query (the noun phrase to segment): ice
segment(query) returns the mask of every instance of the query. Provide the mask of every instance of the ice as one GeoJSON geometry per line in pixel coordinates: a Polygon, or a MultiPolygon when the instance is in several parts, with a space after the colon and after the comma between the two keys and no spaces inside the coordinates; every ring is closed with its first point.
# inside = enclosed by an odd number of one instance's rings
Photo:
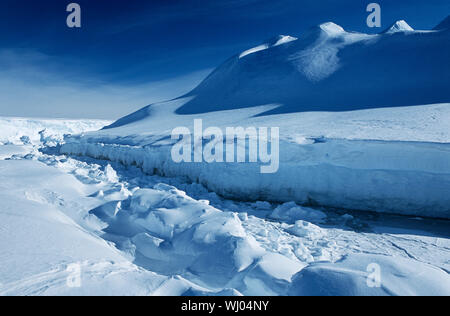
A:
{"type": "Polygon", "coordinates": [[[446,17],[448,18],[446,18],[433,29],[435,30],[446,30],[450,29],[450,15],[448,16],[446,17]]]}
{"type": "Polygon", "coordinates": [[[105,169],[105,173],[106,179],[110,182],[118,182],[119,179],[118,178],[117,174],[113,168],[108,164],[105,169]]]}
{"type": "MultiPolygon", "coordinates": [[[[0,161],[1,199],[5,202],[0,209],[2,241],[1,248],[9,257],[0,257],[1,266],[0,293],[6,295],[28,294],[33,295],[260,295],[315,294],[318,287],[306,289],[302,278],[312,278],[314,283],[323,270],[343,268],[344,276],[336,279],[332,272],[326,272],[329,289],[336,288],[339,293],[384,294],[447,293],[448,272],[448,240],[435,233],[426,233],[416,229],[405,230],[389,228],[390,220],[383,219],[370,224],[374,232],[370,233],[355,232],[351,227],[358,227],[359,217],[328,213],[316,208],[304,207],[292,202],[279,205],[260,200],[254,203],[226,200],[197,183],[188,183],[179,178],[167,178],[145,175],[136,167],[106,161],[45,154],[46,148],[39,144],[17,146],[15,159],[0,161]],[[365,265],[369,260],[346,259],[365,251],[372,261],[379,264],[388,286],[377,291],[363,287],[368,276],[365,265]],[[82,286],[73,288],[66,286],[72,263],[80,264],[82,274],[82,286]],[[425,271],[418,277],[408,269],[402,272],[406,275],[398,280],[399,270],[403,269],[403,264],[425,271]],[[441,285],[433,284],[439,276],[441,285]],[[398,283],[403,284],[401,289],[394,286],[398,283]],[[278,214],[281,218],[275,219],[273,214],[278,214]],[[423,292],[416,290],[423,285],[423,292]],[[35,254],[32,259],[27,253],[35,254]]],[[[449,228],[435,219],[432,226],[435,232],[441,227],[443,235],[449,228]]],[[[413,225],[426,225],[428,219],[422,219],[413,225]]]]}
{"type": "Polygon", "coordinates": [[[317,226],[308,222],[302,221],[304,220],[298,220],[300,221],[296,221],[294,225],[288,229],[287,230],[287,231],[296,236],[300,237],[309,238],[315,240],[322,238],[325,234],[325,232],[317,226]]]}
{"type": "Polygon", "coordinates": [[[4,118],[0,118],[0,142],[21,145],[25,142],[30,143],[48,142],[54,145],[63,139],[64,134],[77,134],[83,132],[98,130],[104,126],[110,124],[110,122],[105,120],[68,120],[46,119],[9,118],[4,118]]]}
{"type": "Polygon", "coordinates": [[[450,295],[450,278],[447,273],[425,264],[402,258],[362,254],[354,254],[346,257],[340,261],[332,264],[328,263],[321,263],[313,264],[304,269],[295,276],[289,291],[289,295],[318,295],[322,296],[333,295],[343,296],[380,295],[417,296],[450,295]],[[369,276],[368,271],[379,272],[379,276],[369,276]],[[376,284],[379,277],[380,284],[376,284]],[[371,267],[379,267],[374,269],[371,267]]]}

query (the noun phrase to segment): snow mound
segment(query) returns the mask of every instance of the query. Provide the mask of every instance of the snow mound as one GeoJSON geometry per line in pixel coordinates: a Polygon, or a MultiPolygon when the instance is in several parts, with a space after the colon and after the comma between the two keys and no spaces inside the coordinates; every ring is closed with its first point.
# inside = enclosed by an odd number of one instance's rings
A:
{"type": "MultiPolygon", "coordinates": [[[[111,135],[105,138],[100,134],[96,137],[67,139],[61,149],[62,153],[109,159],[118,162],[141,167],[144,172],[151,174],[157,173],[167,176],[185,176],[189,181],[201,183],[209,189],[226,198],[255,201],[262,200],[277,202],[285,202],[294,201],[301,205],[316,205],[356,210],[371,211],[429,217],[450,218],[450,149],[447,144],[411,142],[321,139],[320,141],[302,145],[284,140],[280,141],[280,155],[279,170],[272,174],[260,174],[261,164],[255,163],[239,164],[213,163],[175,163],[171,158],[171,142],[161,145],[161,139],[167,139],[161,135],[156,135],[153,146],[151,139],[136,139],[146,144],[145,148],[136,145],[120,144],[124,138],[111,135]]],[[[290,222],[297,220],[320,220],[321,214],[288,204],[280,207],[272,216],[290,222]]]]}
{"type": "Polygon", "coordinates": [[[384,31],[384,33],[393,33],[409,31],[414,31],[414,29],[410,26],[409,26],[407,22],[403,20],[399,20],[392,24],[389,28],[384,31]]]}
{"type": "MultiPolygon", "coordinates": [[[[0,199],[2,203],[0,210],[0,248],[3,254],[9,255],[0,257],[0,296],[19,295],[31,296],[40,295],[148,295],[158,290],[164,282],[168,281],[169,277],[146,271],[130,262],[109,243],[80,227],[77,221],[78,214],[87,211],[84,196],[90,187],[79,182],[72,176],[34,160],[0,161],[0,199]],[[77,270],[81,274],[78,282],[74,276],[77,270]]],[[[193,286],[188,282],[180,278],[174,281],[172,291],[166,291],[171,295],[179,295],[193,286]]]]}
{"type": "Polygon", "coordinates": [[[345,31],[342,27],[332,22],[325,22],[327,23],[320,24],[319,27],[321,30],[330,36],[335,36],[344,33],[345,31]]]}
{"type": "Polygon", "coordinates": [[[118,120],[111,124],[107,126],[103,127],[103,129],[107,129],[120,127],[134,122],[142,120],[150,116],[151,114],[151,106],[147,106],[143,108],[118,120]]]}
{"type": "Polygon", "coordinates": [[[315,296],[384,296],[388,295],[405,296],[448,296],[450,292],[450,276],[443,270],[412,260],[403,258],[361,254],[352,254],[335,263],[315,263],[304,269],[295,276],[289,294],[302,296],[306,295],[315,296]],[[376,276],[370,274],[377,271],[377,267],[379,274],[379,284],[376,276]]]}

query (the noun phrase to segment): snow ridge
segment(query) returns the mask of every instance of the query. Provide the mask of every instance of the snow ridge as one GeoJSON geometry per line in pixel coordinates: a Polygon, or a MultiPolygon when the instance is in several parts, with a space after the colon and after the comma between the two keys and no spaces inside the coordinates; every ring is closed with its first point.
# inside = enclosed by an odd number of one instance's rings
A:
{"type": "Polygon", "coordinates": [[[410,26],[409,26],[405,20],[401,20],[397,21],[384,31],[384,33],[393,34],[391,33],[403,32],[414,31],[414,29],[410,26]]]}

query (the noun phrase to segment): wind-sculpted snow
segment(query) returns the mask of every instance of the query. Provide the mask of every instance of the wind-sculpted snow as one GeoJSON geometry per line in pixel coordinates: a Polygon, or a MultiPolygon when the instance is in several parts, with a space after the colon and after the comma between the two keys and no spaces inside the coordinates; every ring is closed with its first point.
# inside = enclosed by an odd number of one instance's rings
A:
{"type": "Polygon", "coordinates": [[[377,256],[361,254],[347,256],[340,261],[332,264],[328,263],[320,263],[314,264],[306,268],[296,275],[289,293],[290,295],[311,296],[351,296],[355,295],[378,296],[423,296],[446,295],[450,295],[450,283],[440,281],[448,279],[448,273],[428,265],[407,260],[400,258],[395,258],[384,256],[377,256]],[[383,286],[371,286],[371,281],[375,283],[377,280],[368,280],[365,275],[360,272],[375,262],[382,271],[380,281],[383,286]]]}
{"type": "Polygon", "coordinates": [[[82,294],[125,295],[448,295],[450,290],[449,266],[450,172],[450,103],[428,104],[449,101],[448,76],[449,34],[445,20],[438,31],[413,31],[400,21],[384,34],[370,35],[348,32],[333,23],[322,24],[296,38],[278,37],[228,60],[186,97],[148,106],[98,131],[107,122],[0,119],[0,250],[0,285],[0,295],[82,294]],[[175,142],[171,137],[172,130],[180,126],[192,131],[195,119],[201,119],[204,127],[275,127],[279,129],[279,170],[270,174],[260,174],[260,163],[211,162],[175,162],[170,152],[175,142]],[[82,270],[82,287],[69,287],[67,283],[72,263],[82,270]]]}
{"type": "Polygon", "coordinates": [[[403,20],[398,20],[400,21],[397,21],[392,25],[384,31],[384,33],[388,33],[405,32],[414,31],[414,29],[410,26],[409,26],[407,22],[403,20]]]}
{"type": "Polygon", "coordinates": [[[450,28],[450,15],[440,23],[433,29],[435,30],[446,30],[448,32],[450,28]]]}
{"type": "MultiPolygon", "coordinates": [[[[184,100],[174,111],[179,114],[196,114],[274,104],[274,108],[258,115],[314,111],[344,111],[373,108],[417,105],[450,102],[450,91],[448,84],[450,77],[448,58],[450,54],[450,31],[447,18],[432,31],[412,30],[405,20],[398,21],[384,32],[372,35],[347,31],[332,22],[322,24],[303,33],[297,38],[289,36],[281,36],[234,56],[222,64],[191,92],[183,96],[184,100]]],[[[153,104],[119,120],[109,127],[117,127],[143,120],[151,115],[153,104]]]]}
{"type": "Polygon", "coordinates": [[[249,202],[225,199],[201,185],[179,177],[170,178],[143,174],[138,167],[83,157],[79,160],[62,155],[54,155],[55,149],[41,144],[0,146],[0,152],[17,152],[0,161],[0,238],[0,248],[5,256],[0,256],[0,294],[5,295],[278,295],[347,294],[364,295],[429,294],[446,295],[450,284],[448,259],[449,250],[447,221],[369,215],[364,217],[359,213],[349,213],[320,208],[305,208],[291,201],[280,205],[264,201],[249,202]],[[381,269],[381,287],[368,287],[372,281],[370,267],[376,265],[381,269]],[[69,268],[74,264],[80,270],[80,286],[69,285],[74,272],[69,268]]]}
{"type": "Polygon", "coordinates": [[[350,32],[333,23],[324,23],[303,33],[298,39],[282,36],[232,58],[219,67],[194,90],[182,98],[150,105],[119,120],[98,132],[67,138],[61,153],[83,155],[137,165],[146,173],[185,177],[229,198],[283,202],[295,201],[300,204],[433,217],[450,218],[450,161],[448,144],[450,140],[450,103],[434,103],[450,101],[448,58],[450,51],[450,36],[444,20],[440,31],[417,31],[410,29],[405,21],[398,21],[384,33],[373,35],[350,32]],[[261,175],[257,171],[261,166],[256,163],[235,164],[225,163],[176,163],[171,159],[170,150],[174,143],[171,139],[171,131],[178,127],[185,127],[192,130],[194,119],[202,119],[204,127],[255,127],[268,126],[280,129],[279,166],[277,173],[261,175]]]}

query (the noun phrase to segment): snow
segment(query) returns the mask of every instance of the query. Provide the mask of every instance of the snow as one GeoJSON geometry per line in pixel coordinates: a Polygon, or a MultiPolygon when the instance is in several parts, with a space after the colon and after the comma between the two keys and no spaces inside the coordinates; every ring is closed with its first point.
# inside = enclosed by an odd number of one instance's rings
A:
{"type": "Polygon", "coordinates": [[[449,33],[444,31],[417,31],[409,30],[405,23],[399,21],[393,28],[402,32],[391,32],[371,35],[347,31],[332,22],[325,23],[312,28],[288,43],[274,47],[267,43],[236,56],[232,57],[220,66],[197,87],[185,96],[191,98],[175,110],[179,114],[200,114],[209,112],[272,104],[278,105],[268,113],[288,113],[310,111],[343,111],[384,107],[407,106],[449,102],[448,89],[449,76],[447,57],[450,51],[449,33]]]}
{"type": "Polygon", "coordinates": [[[337,291],[330,294],[447,294],[450,281],[448,260],[449,256],[448,221],[434,221],[384,217],[377,220],[327,210],[302,207],[292,202],[279,205],[265,201],[249,202],[226,200],[198,184],[185,182],[182,178],[168,178],[143,174],[137,167],[126,166],[108,161],[54,155],[55,150],[42,142],[34,145],[18,145],[8,149],[14,153],[0,162],[0,250],[0,294],[6,295],[261,295],[314,294],[318,291],[337,291]],[[377,263],[381,266],[383,285],[378,291],[365,287],[367,263],[377,263]],[[81,287],[68,287],[74,262],[81,270],[81,287]],[[320,282],[328,282],[325,288],[305,285],[316,282],[319,277],[320,282]]]}
{"type": "Polygon", "coordinates": [[[168,126],[188,126],[192,131],[193,117],[173,114],[173,109],[184,103],[182,99],[152,106],[152,115],[143,120],[116,128],[69,138],[61,148],[62,152],[98,158],[106,158],[129,165],[138,165],[145,173],[187,177],[191,182],[198,182],[220,195],[230,198],[258,201],[287,202],[294,201],[302,205],[319,205],[331,207],[432,217],[449,218],[450,154],[447,143],[450,138],[450,108],[448,104],[429,105],[410,107],[366,110],[341,113],[331,112],[285,114],[266,116],[254,116],[259,113],[266,111],[267,107],[244,109],[225,112],[215,112],[203,115],[204,128],[211,126],[280,126],[280,168],[276,174],[259,174],[259,164],[199,163],[174,163],[170,155],[172,143],[168,126]]]}
{"type": "Polygon", "coordinates": [[[404,296],[424,296],[449,295],[450,291],[450,283],[443,280],[448,280],[448,274],[442,271],[425,264],[414,262],[401,258],[360,254],[355,254],[344,257],[341,261],[332,264],[328,263],[321,263],[313,264],[303,270],[294,277],[293,284],[289,291],[289,295],[349,296],[360,295],[371,296],[385,296],[389,295],[404,296]],[[377,264],[380,268],[380,279],[381,283],[379,287],[372,287],[368,286],[366,270],[367,266],[377,264]]]}
{"type": "MultiPolygon", "coordinates": [[[[150,105],[117,121],[100,131],[67,138],[60,153],[94,157],[138,166],[146,173],[185,178],[198,183],[226,198],[283,203],[292,201],[305,206],[316,205],[346,209],[442,218],[450,218],[450,154],[448,144],[450,140],[449,71],[441,65],[447,65],[449,49],[448,33],[443,31],[411,31],[370,35],[347,31],[330,21],[312,28],[297,38],[277,37],[261,47],[231,58],[218,68],[189,94],[174,100],[150,105]],[[259,163],[236,164],[224,163],[176,163],[171,159],[170,150],[174,143],[169,136],[174,128],[183,126],[192,130],[194,119],[202,119],[204,128],[237,126],[278,127],[280,131],[279,170],[273,174],[259,174],[259,163]]],[[[397,30],[407,30],[406,22],[400,21],[393,26],[397,30]]]]}
{"type": "Polygon", "coordinates": [[[1,146],[0,147],[0,159],[3,160],[3,159],[11,157],[14,154],[24,154],[28,153],[29,150],[30,149],[24,146],[10,145],[3,145],[1,146]]]}
{"type": "Polygon", "coordinates": [[[410,26],[408,25],[406,21],[402,20],[398,20],[400,21],[397,21],[387,29],[383,32],[385,33],[389,33],[390,34],[400,32],[414,31],[414,29],[410,26]]]}
{"type": "Polygon", "coordinates": [[[75,213],[83,210],[78,208],[84,203],[78,199],[86,193],[84,186],[74,178],[35,161],[19,160],[1,161],[0,168],[0,199],[2,203],[0,210],[0,246],[1,252],[0,263],[0,295],[75,295],[79,294],[144,295],[164,281],[165,277],[147,272],[130,263],[115,249],[103,240],[85,231],[70,218],[59,209],[64,202],[66,210],[75,213]],[[82,288],[69,288],[66,282],[70,276],[68,268],[72,264],[80,264],[80,268],[83,273],[82,288]],[[127,288],[120,286],[128,284],[127,288]]]}
{"type": "Polygon", "coordinates": [[[287,222],[291,221],[304,220],[311,222],[319,222],[326,218],[326,214],[320,211],[309,208],[299,206],[293,202],[287,202],[277,207],[270,216],[274,219],[279,220],[287,221],[287,222]]]}
{"type": "Polygon", "coordinates": [[[321,238],[325,235],[324,231],[317,226],[308,222],[302,221],[304,220],[300,220],[295,222],[295,225],[287,230],[290,233],[296,236],[301,237],[313,239],[317,239],[321,238]]]}
{"type": "Polygon", "coordinates": [[[432,30],[448,30],[450,27],[450,15],[448,16],[447,17],[432,30]]]}
{"type": "Polygon", "coordinates": [[[93,131],[100,129],[104,126],[110,124],[110,121],[102,120],[76,120],[40,119],[12,118],[1,117],[0,120],[0,143],[7,144],[17,144],[21,145],[27,142],[40,143],[42,136],[48,141],[52,141],[52,136],[57,137],[56,141],[59,142],[63,139],[64,134],[78,134],[82,132],[93,131]]]}
{"type": "Polygon", "coordinates": [[[336,36],[345,32],[345,30],[340,26],[332,22],[327,22],[322,24],[321,25],[320,23],[319,28],[328,35],[331,36],[336,36]]]}
{"type": "Polygon", "coordinates": [[[262,44],[252,48],[243,52],[239,55],[239,58],[242,58],[248,55],[264,50],[269,49],[269,48],[278,46],[297,40],[297,38],[290,36],[282,35],[280,35],[276,37],[267,41],[267,43],[262,44]]]}
{"type": "MultiPolygon", "coordinates": [[[[448,89],[448,31],[412,31],[370,35],[350,32],[331,22],[313,28],[298,37],[280,36],[228,60],[188,95],[178,99],[150,105],[99,130],[111,122],[86,120],[40,120],[21,118],[0,118],[0,295],[399,295],[450,295],[450,147],[450,107],[448,89]],[[195,119],[203,119],[203,127],[255,126],[279,127],[279,171],[271,174],[260,174],[261,163],[175,163],[171,158],[171,130],[182,125],[192,130],[195,119]],[[79,287],[74,277],[73,272],[80,271],[79,287]]],[[[403,22],[394,25],[395,31],[408,29],[403,22]]]]}

